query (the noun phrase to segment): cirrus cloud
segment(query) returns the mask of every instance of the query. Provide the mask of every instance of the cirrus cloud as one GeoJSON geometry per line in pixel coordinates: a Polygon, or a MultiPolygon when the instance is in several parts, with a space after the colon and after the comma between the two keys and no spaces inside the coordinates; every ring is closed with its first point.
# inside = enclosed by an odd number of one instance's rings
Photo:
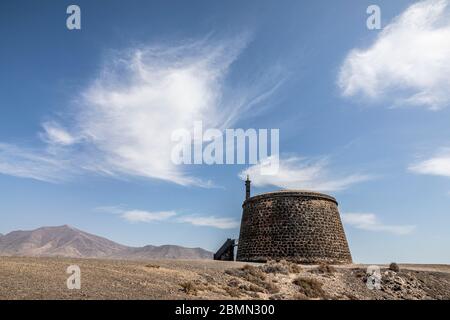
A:
{"type": "Polygon", "coordinates": [[[238,220],[228,217],[219,217],[211,215],[200,215],[196,214],[192,215],[183,215],[173,210],[165,211],[157,211],[137,210],[135,209],[131,210],[125,209],[121,206],[103,206],[95,208],[95,211],[108,213],[117,215],[128,222],[135,223],[149,223],[161,221],[190,224],[194,226],[211,227],[221,229],[231,229],[239,227],[240,224],[238,220]]]}
{"type": "Polygon", "coordinates": [[[71,159],[65,157],[63,153],[59,154],[57,158],[53,156],[46,150],[39,150],[35,148],[31,148],[10,144],[0,143],[0,173],[12,176],[24,178],[30,178],[35,180],[54,183],[58,183],[66,181],[72,177],[75,173],[74,167],[71,159]]]}
{"type": "Polygon", "coordinates": [[[12,145],[0,157],[0,173],[49,181],[56,180],[67,171],[80,174],[93,173],[115,177],[135,177],[161,180],[183,185],[211,186],[211,182],[202,180],[188,173],[186,167],[174,164],[171,158],[171,152],[174,144],[171,138],[174,130],[191,129],[195,121],[202,121],[205,127],[223,129],[233,124],[249,110],[261,106],[283,81],[280,70],[267,70],[266,77],[260,77],[257,85],[251,80],[245,83],[231,83],[226,79],[233,65],[247,45],[248,35],[243,35],[227,40],[213,40],[210,36],[205,39],[186,41],[176,45],[166,45],[158,44],[131,48],[112,53],[106,58],[100,71],[86,88],[78,93],[72,110],[60,121],[50,121],[43,123],[43,131],[39,134],[44,145],[41,150],[27,149],[12,145]],[[48,166],[48,162],[59,164],[57,171],[48,166]]]}
{"type": "Polygon", "coordinates": [[[239,227],[240,223],[236,220],[232,218],[227,218],[212,216],[203,216],[194,215],[190,216],[186,216],[179,219],[178,222],[191,224],[197,226],[214,227],[220,229],[231,229],[239,227]]]}
{"type": "Polygon", "coordinates": [[[329,173],[329,163],[326,158],[312,159],[292,156],[279,160],[279,167],[276,174],[262,174],[264,168],[270,166],[274,161],[269,157],[250,167],[242,171],[239,175],[243,180],[249,175],[254,186],[258,187],[271,186],[275,186],[286,189],[307,189],[319,191],[337,191],[345,189],[356,183],[372,179],[372,176],[365,174],[351,174],[335,177],[329,173]]]}
{"type": "Polygon", "coordinates": [[[341,215],[344,223],[348,225],[362,230],[380,232],[385,232],[390,233],[396,235],[406,235],[411,233],[417,228],[413,225],[388,225],[381,223],[375,214],[371,213],[345,213],[341,215]]]}
{"type": "Polygon", "coordinates": [[[126,211],[121,214],[121,217],[126,220],[130,222],[149,222],[166,220],[171,217],[175,216],[177,214],[173,211],[168,211],[152,212],[140,210],[129,210],[131,211],[126,211]]]}

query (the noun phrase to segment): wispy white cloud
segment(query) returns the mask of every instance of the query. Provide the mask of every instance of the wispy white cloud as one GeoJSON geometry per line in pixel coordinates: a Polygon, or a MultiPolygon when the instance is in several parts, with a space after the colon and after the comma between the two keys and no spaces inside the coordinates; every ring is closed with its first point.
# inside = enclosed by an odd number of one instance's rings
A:
{"type": "Polygon", "coordinates": [[[202,226],[213,227],[221,229],[231,229],[239,227],[240,223],[236,220],[231,218],[223,218],[212,216],[199,216],[194,215],[190,216],[186,216],[182,217],[177,221],[184,223],[188,223],[197,226],[202,226]]]}
{"type": "Polygon", "coordinates": [[[408,169],[413,172],[419,174],[441,176],[450,177],[450,149],[443,149],[434,156],[424,160],[415,163],[409,166],[408,169]]]}
{"type": "Polygon", "coordinates": [[[241,179],[245,179],[248,174],[251,178],[252,184],[257,187],[270,186],[275,186],[286,189],[307,189],[319,191],[337,191],[345,189],[356,183],[368,180],[373,177],[363,174],[352,174],[336,177],[329,173],[328,162],[326,158],[316,159],[310,159],[298,157],[289,157],[284,159],[280,159],[278,173],[271,175],[265,175],[261,174],[262,168],[272,163],[270,157],[255,165],[251,166],[239,174],[241,179]]]}
{"type": "MultiPolygon", "coordinates": [[[[78,94],[74,108],[62,122],[50,121],[43,124],[43,132],[39,135],[45,144],[40,156],[33,163],[23,161],[17,166],[8,157],[16,157],[12,149],[0,159],[0,173],[32,178],[39,176],[38,169],[45,169],[47,162],[57,163],[63,161],[62,156],[71,160],[72,172],[91,172],[118,177],[141,177],[168,181],[182,185],[193,185],[210,186],[211,184],[188,174],[185,167],[172,164],[171,151],[174,144],[171,139],[172,132],[177,129],[191,129],[195,121],[202,121],[205,127],[224,128],[233,124],[250,109],[262,104],[276,89],[282,79],[278,71],[267,71],[267,76],[260,78],[258,82],[236,83],[230,84],[226,79],[232,66],[247,45],[248,36],[241,36],[230,40],[215,40],[210,37],[199,40],[187,41],[178,45],[150,45],[113,53],[104,61],[102,70],[91,84],[78,94]],[[28,163],[36,168],[27,168],[28,163]]],[[[26,151],[16,147],[19,156],[26,151]]]]}
{"type": "Polygon", "coordinates": [[[368,49],[354,49],[349,53],[341,67],[338,82],[344,96],[352,96],[360,94],[373,100],[388,100],[394,105],[409,105],[424,106],[435,111],[450,105],[450,0],[427,0],[418,2],[408,8],[381,31],[374,43],[368,49]]]}
{"type": "Polygon", "coordinates": [[[166,220],[176,215],[176,212],[172,211],[168,211],[152,212],[140,210],[129,210],[131,211],[126,211],[121,214],[121,217],[126,220],[130,222],[150,222],[166,220]]]}
{"type": "Polygon", "coordinates": [[[173,210],[167,211],[158,211],[132,210],[126,209],[121,206],[104,206],[95,208],[95,211],[114,214],[129,222],[136,223],[147,223],[159,221],[163,221],[179,223],[185,223],[197,226],[211,227],[221,229],[230,229],[239,227],[240,222],[232,218],[212,216],[196,215],[183,215],[173,210]]]}
{"type": "Polygon", "coordinates": [[[65,181],[71,177],[74,173],[72,163],[71,161],[61,157],[57,159],[53,157],[49,156],[48,152],[24,147],[19,147],[15,145],[0,143],[0,173],[17,177],[30,178],[41,181],[56,183],[65,181]]]}
{"type": "Polygon", "coordinates": [[[413,225],[387,225],[380,222],[375,214],[371,213],[346,213],[342,215],[342,219],[344,223],[355,228],[368,231],[382,232],[386,232],[391,233],[397,235],[406,235],[411,233],[417,228],[413,225]]]}
{"type": "Polygon", "coordinates": [[[233,42],[223,43],[213,46],[201,41],[177,47],[150,47],[134,50],[112,58],[106,71],[83,93],[83,103],[78,119],[80,133],[95,149],[92,155],[113,173],[167,180],[183,185],[199,183],[197,180],[184,174],[181,167],[174,165],[171,161],[170,153],[173,146],[171,135],[174,130],[181,128],[190,129],[195,121],[201,120],[209,126],[216,126],[223,121],[224,113],[220,109],[222,102],[223,80],[231,63],[236,59],[245,44],[245,39],[238,39],[233,42]]]}
{"type": "Polygon", "coordinates": [[[67,146],[75,143],[77,139],[74,137],[57,123],[55,122],[45,122],[43,124],[44,132],[40,134],[41,138],[50,145],[54,145],[52,144],[67,146]]]}

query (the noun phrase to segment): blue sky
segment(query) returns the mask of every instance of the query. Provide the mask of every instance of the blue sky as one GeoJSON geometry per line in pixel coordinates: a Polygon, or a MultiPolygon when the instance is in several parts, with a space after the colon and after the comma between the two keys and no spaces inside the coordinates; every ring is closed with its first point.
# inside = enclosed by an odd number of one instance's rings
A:
{"type": "Polygon", "coordinates": [[[397,262],[450,263],[450,128],[448,121],[450,114],[450,4],[448,0],[412,1],[341,1],[332,5],[327,1],[256,1],[75,1],[81,7],[82,29],[69,31],[66,27],[68,1],[1,1],[0,6],[0,232],[54,225],[68,224],[127,245],[174,244],[216,250],[227,237],[238,237],[244,189],[240,175],[250,172],[254,181],[253,194],[283,188],[315,189],[337,197],[354,260],[368,263],[397,262]],[[191,124],[196,119],[216,128],[280,128],[280,171],[278,176],[263,177],[256,174],[258,166],[240,165],[207,165],[175,166],[168,158],[171,148],[169,141],[172,130],[191,124]],[[381,7],[382,30],[368,30],[366,9],[372,3],[381,7]]]}

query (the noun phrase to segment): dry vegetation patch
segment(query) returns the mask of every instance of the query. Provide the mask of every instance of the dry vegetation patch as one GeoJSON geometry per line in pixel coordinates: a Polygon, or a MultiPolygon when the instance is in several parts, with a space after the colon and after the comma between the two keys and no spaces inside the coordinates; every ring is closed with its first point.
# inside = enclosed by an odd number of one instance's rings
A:
{"type": "Polygon", "coordinates": [[[309,271],[312,273],[320,274],[325,275],[331,275],[335,273],[337,271],[335,267],[331,265],[327,264],[320,264],[318,267],[311,270],[309,271]]]}
{"type": "Polygon", "coordinates": [[[187,281],[180,284],[182,291],[189,295],[196,295],[198,291],[198,286],[192,281],[187,281]]]}
{"type": "Polygon", "coordinates": [[[399,272],[400,270],[400,269],[397,263],[393,262],[389,265],[389,270],[396,272],[399,272]]]}
{"type": "Polygon", "coordinates": [[[322,283],[317,280],[313,278],[299,277],[298,277],[294,279],[293,283],[299,287],[299,292],[309,298],[326,298],[326,294],[322,287],[322,283]]]}
{"type": "Polygon", "coordinates": [[[239,288],[245,291],[253,292],[257,292],[276,293],[280,290],[276,284],[271,280],[263,270],[265,266],[260,267],[256,267],[251,265],[246,265],[241,268],[235,269],[229,269],[224,272],[231,276],[237,277],[247,282],[247,283],[239,286],[239,288]]]}

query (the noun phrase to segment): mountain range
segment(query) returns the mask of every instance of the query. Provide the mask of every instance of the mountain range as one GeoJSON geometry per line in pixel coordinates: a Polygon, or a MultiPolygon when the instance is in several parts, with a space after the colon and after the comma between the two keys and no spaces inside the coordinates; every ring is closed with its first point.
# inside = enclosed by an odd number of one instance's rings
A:
{"type": "Polygon", "coordinates": [[[14,231],[4,235],[0,234],[0,256],[21,256],[44,257],[52,257],[97,258],[141,260],[152,259],[212,259],[213,253],[201,248],[189,248],[173,245],[134,247],[125,246],[112,241],[77,229],[67,225],[63,226],[49,227],[43,227],[29,231],[14,231]]]}

